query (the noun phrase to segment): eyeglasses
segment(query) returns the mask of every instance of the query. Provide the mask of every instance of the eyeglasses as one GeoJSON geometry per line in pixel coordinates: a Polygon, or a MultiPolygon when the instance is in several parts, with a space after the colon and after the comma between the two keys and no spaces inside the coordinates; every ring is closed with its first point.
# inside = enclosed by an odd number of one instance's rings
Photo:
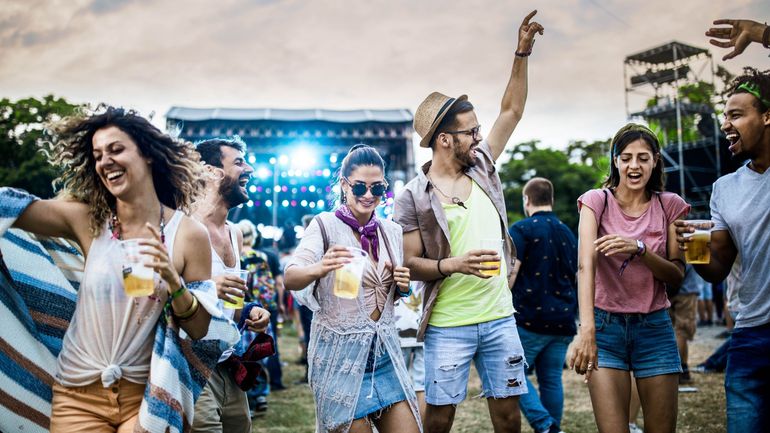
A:
{"type": "Polygon", "coordinates": [[[478,139],[480,136],[480,131],[481,125],[478,125],[470,129],[455,131],[444,131],[445,133],[452,134],[463,134],[471,136],[474,140],[478,139]]]}
{"type": "Polygon", "coordinates": [[[376,197],[378,196],[382,196],[388,187],[387,183],[380,182],[374,183],[369,186],[362,182],[351,183],[349,179],[345,178],[343,179],[351,186],[351,190],[355,197],[359,197],[364,196],[367,191],[371,191],[372,195],[376,197]]]}

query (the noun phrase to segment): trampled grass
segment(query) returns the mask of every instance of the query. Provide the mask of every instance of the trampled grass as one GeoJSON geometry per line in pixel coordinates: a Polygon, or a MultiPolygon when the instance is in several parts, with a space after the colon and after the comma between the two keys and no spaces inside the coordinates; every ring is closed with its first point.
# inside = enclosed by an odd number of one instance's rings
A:
{"type": "MultiPolygon", "coordinates": [[[[254,419],[253,432],[266,433],[312,433],[314,429],[314,410],[312,394],[308,386],[295,384],[302,376],[305,368],[297,364],[299,353],[296,335],[288,325],[279,341],[284,368],[284,383],[289,389],[269,394],[269,410],[262,416],[254,419]]],[[[724,374],[694,375],[694,387],[699,388],[697,393],[679,393],[678,433],[720,433],[726,431],[724,381],[724,374]]],[[[564,370],[563,378],[565,389],[565,404],[562,428],[568,433],[597,432],[588,391],[581,378],[572,372],[564,370]]],[[[480,383],[476,374],[473,370],[468,391],[468,398],[458,408],[452,432],[463,433],[492,432],[485,400],[473,397],[480,393],[480,383]]],[[[699,328],[695,340],[690,347],[690,365],[693,366],[702,361],[723,341],[714,337],[724,328],[699,328]]],[[[534,432],[522,417],[522,432],[529,433],[534,432]]],[[[641,414],[638,422],[643,423],[641,414]]]]}

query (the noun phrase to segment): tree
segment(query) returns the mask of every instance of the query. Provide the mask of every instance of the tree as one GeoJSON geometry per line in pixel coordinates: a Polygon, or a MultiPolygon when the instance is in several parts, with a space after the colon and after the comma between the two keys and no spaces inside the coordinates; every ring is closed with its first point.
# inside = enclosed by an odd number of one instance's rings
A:
{"type": "Polygon", "coordinates": [[[509,150],[510,159],[500,167],[499,173],[503,186],[509,222],[512,223],[523,218],[522,191],[524,184],[533,177],[545,177],[554,184],[554,211],[563,222],[576,232],[579,218],[576,205],[577,198],[588,190],[599,186],[607,172],[609,140],[588,143],[583,141],[572,141],[566,151],[545,148],[541,148],[538,139],[518,144],[509,150]]]}
{"type": "Polygon", "coordinates": [[[48,95],[41,99],[31,98],[21,99],[14,102],[6,98],[0,100],[0,156],[0,185],[21,188],[43,198],[49,198],[53,196],[52,182],[58,174],[49,163],[46,156],[39,149],[38,143],[48,138],[44,128],[47,123],[58,120],[66,116],[74,114],[78,107],[61,98],[48,95]]]}

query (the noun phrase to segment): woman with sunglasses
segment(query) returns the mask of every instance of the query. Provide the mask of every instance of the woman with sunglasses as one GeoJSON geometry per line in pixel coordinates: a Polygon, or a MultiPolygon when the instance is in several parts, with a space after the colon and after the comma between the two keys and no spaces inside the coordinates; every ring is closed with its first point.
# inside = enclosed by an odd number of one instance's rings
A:
{"type": "Polygon", "coordinates": [[[678,382],[678,375],[682,371],[672,323],[667,310],[670,305],[665,292],[665,284],[680,286],[684,276],[684,265],[676,240],[674,221],[684,217],[691,207],[678,195],[664,192],[663,164],[658,141],[654,133],[643,125],[629,124],[619,130],[612,141],[610,173],[602,189],[589,190],[578,199],[579,212],[578,279],[580,325],[577,341],[569,365],[579,374],[585,374],[599,432],[628,432],[631,371],[635,378],[643,410],[645,432],[674,432],[676,427],[678,382]]]}
{"type": "Polygon", "coordinates": [[[384,162],[375,149],[365,145],[355,145],[341,163],[339,180],[341,204],[335,212],[322,212],[309,225],[285,270],[285,286],[292,291],[307,288],[313,291],[311,301],[316,304],[308,353],[309,381],[315,397],[317,431],[372,433],[372,422],[381,433],[421,431],[416,397],[403,362],[393,316],[394,302],[400,296],[409,296],[409,270],[402,266],[402,228],[393,222],[377,218],[375,211],[388,187],[384,177],[384,162]],[[333,292],[335,273],[353,258],[349,247],[360,248],[368,253],[361,283],[356,297],[352,299],[337,297],[333,292]]]}

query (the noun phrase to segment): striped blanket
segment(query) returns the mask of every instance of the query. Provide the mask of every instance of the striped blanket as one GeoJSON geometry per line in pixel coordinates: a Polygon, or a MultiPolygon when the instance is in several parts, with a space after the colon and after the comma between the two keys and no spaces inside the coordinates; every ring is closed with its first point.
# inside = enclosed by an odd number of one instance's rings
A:
{"type": "MultiPolygon", "coordinates": [[[[66,240],[40,237],[10,227],[26,206],[37,198],[24,192],[8,188],[0,188],[0,279],[0,389],[0,432],[48,432],[51,407],[53,376],[63,337],[74,310],[85,261],[77,249],[66,240]]],[[[139,414],[138,432],[187,432],[191,427],[195,401],[202,391],[221,353],[239,340],[239,333],[234,323],[225,318],[217,307],[212,281],[190,282],[187,288],[194,290],[202,305],[212,316],[208,334],[204,339],[192,341],[166,315],[162,315],[156,330],[149,380],[139,414]]]]}

